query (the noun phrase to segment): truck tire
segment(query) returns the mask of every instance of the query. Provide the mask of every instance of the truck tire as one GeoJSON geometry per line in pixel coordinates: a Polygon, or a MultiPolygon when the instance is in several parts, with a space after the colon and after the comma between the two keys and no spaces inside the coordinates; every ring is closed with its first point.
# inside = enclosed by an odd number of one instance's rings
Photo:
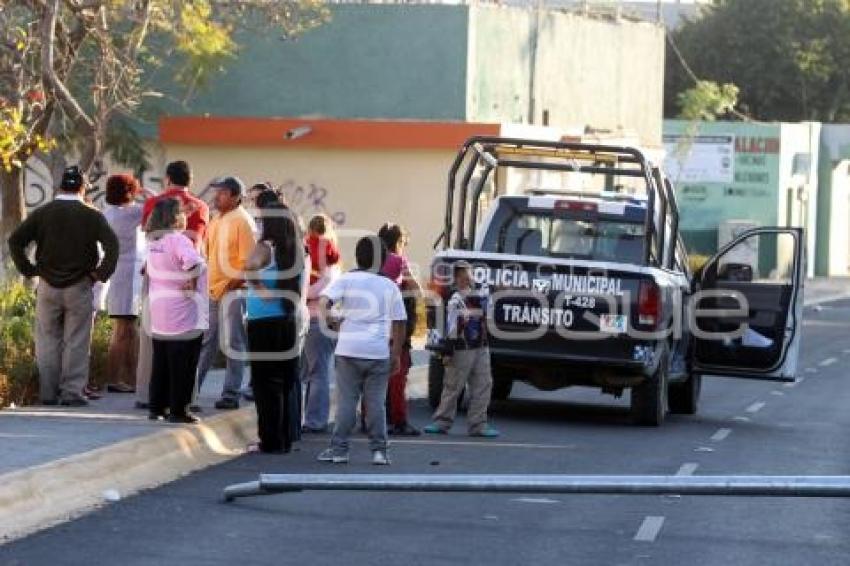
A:
{"type": "Polygon", "coordinates": [[[439,405],[441,398],[443,387],[443,381],[445,370],[441,359],[435,356],[429,357],[428,378],[428,398],[429,404],[432,409],[436,409],[439,405]]]}
{"type": "Polygon", "coordinates": [[[686,381],[682,383],[670,384],[668,392],[670,412],[674,414],[693,415],[697,413],[698,409],[698,403],[701,391],[701,387],[702,375],[691,373],[686,381]]]}
{"type": "Polygon", "coordinates": [[[509,398],[513,384],[513,370],[496,365],[492,365],[492,378],[493,380],[491,392],[491,401],[504,401],[509,398]]]}
{"type": "Polygon", "coordinates": [[[660,426],[665,419],[667,408],[667,377],[669,369],[669,359],[668,350],[664,349],[658,367],[652,377],[647,379],[639,385],[631,388],[630,410],[632,418],[635,424],[645,426],[660,426]]]}

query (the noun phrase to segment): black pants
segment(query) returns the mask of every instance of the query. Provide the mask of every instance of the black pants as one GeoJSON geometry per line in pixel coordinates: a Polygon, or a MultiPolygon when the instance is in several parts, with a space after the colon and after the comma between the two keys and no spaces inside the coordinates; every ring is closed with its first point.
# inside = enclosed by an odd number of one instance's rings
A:
{"type": "Polygon", "coordinates": [[[191,401],[203,337],[201,333],[194,333],[185,337],[153,337],[153,353],[152,372],[149,391],[149,407],[151,413],[163,414],[168,407],[172,416],[183,416],[187,414],[187,408],[191,401]]]}
{"type": "Polygon", "coordinates": [[[288,451],[297,437],[293,431],[300,423],[300,416],[293,403],[297,394],[294,386],[298,380],[299,358],[298,353],[294,351],[296,340],[296,327],[294,319],[284,318],[270,318],[248,321],[247,330],[251,355],[260,354],[269,359],[251,360],[251,381],[258,418],[258,434],[260,441],[260,450],[265,452],[288,451]]]}

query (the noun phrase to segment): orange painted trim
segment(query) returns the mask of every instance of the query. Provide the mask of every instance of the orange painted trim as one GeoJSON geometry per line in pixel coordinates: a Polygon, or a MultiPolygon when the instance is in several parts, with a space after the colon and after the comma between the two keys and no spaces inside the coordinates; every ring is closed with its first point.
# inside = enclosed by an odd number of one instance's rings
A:
{"type": "Polygon", "coordinates": [[[477,135],[499,135],[500,124],[451,122],[310,119],[176,116],[161,119],[159,123],[159,139],[161,143],[170,144],[217,146],[254,146],[300,148],[373,150],[378,149],[456,149],[468,138],[477,135]],[[304,127],[310,128],[309,133],[294,139],[287,139],[287,132],[304,127]]]}

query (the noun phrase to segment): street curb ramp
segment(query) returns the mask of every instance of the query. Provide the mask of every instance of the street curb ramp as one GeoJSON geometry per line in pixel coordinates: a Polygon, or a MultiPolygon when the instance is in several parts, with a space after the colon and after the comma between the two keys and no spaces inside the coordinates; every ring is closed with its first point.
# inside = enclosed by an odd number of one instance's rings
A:
{"type": "Polygon", "coordinates": [[[194,426],[163,425],[163,430],[34,467],[0,475],[0,544],[5,543],[89,512],[118,497],[122,498],[175,480],[188,474],[242,455],[248,443],[256,441],[256,417],[254,406],[213,416],[194,426]]]}

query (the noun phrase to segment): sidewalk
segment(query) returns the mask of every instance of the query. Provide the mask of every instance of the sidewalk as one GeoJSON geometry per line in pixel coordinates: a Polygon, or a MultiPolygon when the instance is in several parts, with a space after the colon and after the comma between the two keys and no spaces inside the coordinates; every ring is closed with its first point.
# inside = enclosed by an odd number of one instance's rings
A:
{"type": "Polygon", "coordinates": [[[807,279],[804,284],[804,302],[805,306],[812,306],[831,301],[846,298],[850,298],[850,277],[818,277],[811,279],[807,279]]]}
{"type": "MultiPolygon", "coordinates": [[[[217,411],[212,408],[223,384],[223,370],[210,372],[199,400],[202,422],[199,426],[177,425],[148,421],[146,411],[134,409],[135,396],[127,394],[109,394],[85,408],[27,407],[0,411],[0,517],[0,544],[88,512],[101,505],[174,480],[187,474],[244,454],[246,446],[256,440],[256,416],[253,404],[245,403],[236,411],[217,411]]],[[[419,366],[411,370],[410,397],[419,398],[426,396],[425,369],[419,366]]]]}

